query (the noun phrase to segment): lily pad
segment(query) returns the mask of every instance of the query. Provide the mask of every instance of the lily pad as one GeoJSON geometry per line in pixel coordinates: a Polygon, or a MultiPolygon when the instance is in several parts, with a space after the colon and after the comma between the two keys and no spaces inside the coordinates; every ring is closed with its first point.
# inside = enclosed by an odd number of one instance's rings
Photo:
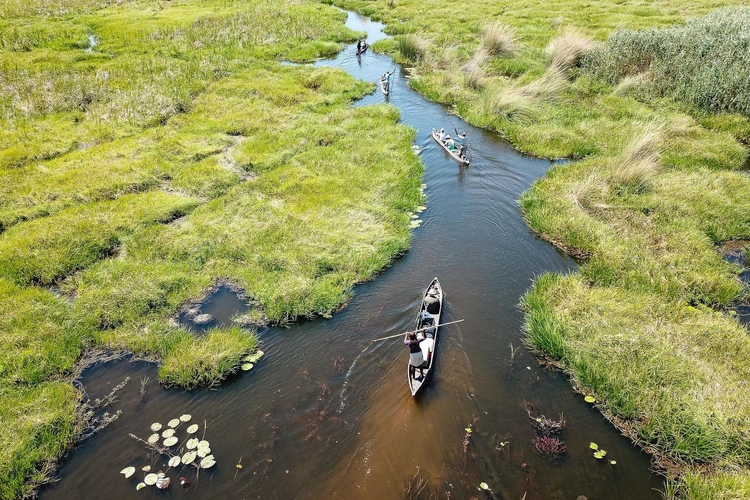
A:
{"type": "Polygon", "coordinates": [[[175,467],[181,464],[181,458],[178,456],[174,456],[169,460],[168,465],[171,467],[175,467]]]}
{"type": "Polygon", "coordinates": [[[614,460],[610,460],[610,464],[612,465],[616,465],[617,462],[614,460]]]}
{"type": "Polygon", "coordinates": [[[198,431],[199,427],[199,425],[197,424],[193,424],[187,428],[187,433],[189,434],[193,434],[198,431]]]}
{"type": "Polygon", "coordinates": [[[256,350],[253,354],[247,355],[244,359],[243,357],[243,361],[251,363],[256,363],[264,354],[264,352],[260,350],[256,350]]]}
{"type": "Polygon", "coordinates": [[[162,429],[162,424],[161,424],[157,422],[152,424],[151,427],[152,432],[157,432],[162,429]]]}
{"type": "Polygon", "coordinates": [[[482,490],[489,490],[489,487],[487,483],[485,482],[483,482],[479,485],[482,490]]]}
{"type": "Polygon", "coordinates": [[[187,422],[191,420],[192,416],[189,414],[184,414],[180,416],[179,419],[182,422],[187,422]]]}
{"type": "Polygon", "coordinates": [[[175,436],[174,436],[166,438],[163,442],[164,446],[170,447],[171,446],[172,446],[178,442],[178,438],[175,436]]]}
{"type": "Polygon", "coordinates": [[[213,466],[216,463],[214,458],[213,455],[209,455],[201,460],[200,464],[201,468],[209,468],[213,466]]]}
{"type": "Polygon", "coordinates": [[[155,484],[158,478],[157,474],[152,473],[145,475],[144,482],[145,484],[150,486],[155,484]]]}
{"type": "Polygon", "coordinates": [[[198,456],[202,458],[203,458],[209,455],[210,455],[211,449],[207,447],[205,448],[198,448],[197,453],[198,456]]]}
{"type": "Polygon", "coordinates": [[[592,395],[587,395],[586,397],[585,395],[584,401],[588,403],[593,403],[596,401],[595,397],[591,396],[592,395]]]}
{"type": "Polygon", "coordinates": [[[594,452],[594,457],[598,459],[602,459],[604,455],[601,451],[594,452]]]}
{"type": "Polygon", "coordinates": [[[124,469],[120,471],[120,473],[125,475],[126,479],[127,478],[131,477],[134,473],[135,471],[135,467],[130,466],[132,467],[127,467],[124,469]]]}
{"type": "Polygon", "coordinates": [[[167,438],[171,437],[175,434],[175,430],[170,428],[165,430],[162,433],[162,437],[167,438]]]}
{"type": "Polygon", "coordinates": [[[139,490],[145,488],[147,485],[143,482],[141,482],[136,486],[136,490],[139,490]]]}
{"type": "Polygon", "coordinates": [[[589,448],[594,450],[598,450],[599,448],[597,444],[593,442],[591,442],[589,446],[589,448]]]}
{"type": "Polygon", "coordinates": [[[181,458],[182,463],[186,465],[192,463],[195,459],[197,454],[194,450],[183,455],[182,460],[181,458]]]}
{"type": "Polygon", "coordinates": [[[186,444],[186,447],[191,450],[197,448],[199,441],[197,438],[192,438],[188,440],[186,444]]]}
{"type": "Polygon", "coordinates": [[[413,228],[417,228],[421,226],[422,220],[418,219],[417,219],[410,221],[410,228],[415,229],[413,228]]]}
{"type": "Polygon", "coordinates": [[[606,456],[607,452],[607,451],[602,449],[598,451],[600,452],[598,453],[600,453],[602,457],[606,456]]]}
{"type": "Polygon", "coordinates": [[[143,466],[141,470],[145,472],[150,472],[151,468],[151,466],[149,465],[143,466]]]}
{"type": "Polygon", "coordinates": [[[158,442],[160,438],[160,435],[157,433],[153,434],[148,438],[148,442],[151,444],[154,444],[158,442]]]}
{"type": "Polygon", "coordinates": [[[208,448],[210,447],[210,443],[206,440],[202,440],[197,444],[198,449],[204,448],[208,448]]]}
{"type": "Polygon", "coordinates": [[[157,472],[157,478],[160,479],[165,477],[165,473],[160,471],[161,472],[157,472]]]}
{"type": "Polygon", "coordinates": [[[247,371],[251,370],[254,366],[254,364],[252,363],[244,363],[240,366],[243,371],[247,371]]]}
{"type": "Polygon", "coordinates": [[[468,433],[472,433],[472,429],[470,427],[466,427],[468,428],[465,428],[465,431],[468,433]]]}
{"type": "Polygon", "coordinates": [[[175,428],[176,427],[180,424],[180,420],[176,418],[169,421],[167,425],[171,428],[175,428]]]}

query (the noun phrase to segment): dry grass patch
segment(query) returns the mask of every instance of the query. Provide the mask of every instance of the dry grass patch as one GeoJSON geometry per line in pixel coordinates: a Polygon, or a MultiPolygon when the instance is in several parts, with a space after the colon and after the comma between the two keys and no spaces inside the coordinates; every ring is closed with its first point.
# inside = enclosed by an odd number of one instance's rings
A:
{"type": "Polygon", "coordinates": [[[537,113],[540,101],[548,101],[555,100],[566,84],[566,80],[560,70],[555,67],[551,67],[541,77],[527,84],[519,84],[517,80],[493,94],[489,93],[489,106],[492,112],[509,120],[533,118],[537,113]]]}
{"type": "Polygon", "coordinates": [[[551,61],[551,65],[565,71],[579,64],[584,55],[591,49],[593,42],[591,38],[574,28],[568,28],[563,34],[555,38],[550,42],[545,51],[551,61]]]}
{"type": "Polygon", "coordinates": [[[485,25],[482,29],[482,43],[481,48],[486,54],[495,56],[506,57],[512,57],[520,54],[520,47],[516,40],[516,36],[513,28],[499,21],[495,21],[485,25]]]}
{"type": "Polygon", "coordinates": [[[617,191],[625,189],[634,192],[641,192],[647,188],[650,180],[655,176],[658,171],[661,156],[660,152],[664,145],[664,126],[656,123],[649,123],[644,126],[642,132],[634,138],[625,150],[622,156],[618,161],[610,179],[610,181],[617,191]]]}

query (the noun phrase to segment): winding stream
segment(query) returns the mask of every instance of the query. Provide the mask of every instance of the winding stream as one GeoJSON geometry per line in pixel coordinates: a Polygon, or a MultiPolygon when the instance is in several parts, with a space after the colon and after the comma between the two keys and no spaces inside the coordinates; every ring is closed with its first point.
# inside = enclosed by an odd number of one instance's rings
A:
{"type": "MultiPolygon", "coordinates": [[[[43,489],[40,496],[47,499],[180,497],[217,498],[391,499],[404,497],[407,482],[424,481],[423,498],[449,498],[576,499],[580,494],[592,499],[659,499],[663,481],[649,470],[649,458],[615,430],[596,410],[571,390],[567,377],[541,367],[523,346],[519,299],[538,273],[575,271],[575,262],[532,234],[522,219],[516,200],[552,163],[519,154],[492,133],[472,127],[411,90],[400,68],[394,77],[389,102],[400,109],[403,123],[418,129],[416,143],[425,166],[427,205],[422,226],[415,230],[411,250],[371,282],[358,286],[349,305],[331,319],[301,322],[286,329],[269,328],[259,332],[266,356],[252,371],[236,376],[216,390],[179,391],[160,388],[154,364],[120,361],[91,368],[82,379],[91,397],[101,397],[126,376],[132,377],[112,408],[124,412],[116,422],[72,451],[59,469],[60,481],[43,489]],[[118,473],[124,466],[149,463],[145,448],[128,437],[131,432],[146,439],[151,422],[163,422],[187,412],[198,422],[208,421],[207,438],[218,463],[184,491],[172,471],[173,487],[165,493],[152,488],[135,492],[136,477],[126,479],[118,473]],[[412,400],[406,384],[407,351],[398,339],[369,345],[368,339],[399,333],[410,328],[424,287],[437,275],[446,293],[444,321],[466,318],[464,322],[441,329],[435,373],[419,400],[412,400]],[[555,461],[538,455],[532,443],[535,432],[521,403],[531,402],[536,412],[555,419],[562,413],[568,424],[562,435],[568,453],[555,461]],[[471,166],[462,170],[429,138],[432,126],[452,131],[451,122],[466,132],[474,159],[471,166]],[[588,444],[594,441],[618,464],[594,458],[588,444]],[[480,482],[487,482],[493,493],[478,492],[480,482]],[[466,426],[474,430],[465,443],[466,426]]],[[[358,79],[374,81],[394,64],[389,57],[369,51],[358,61],[351,45],[335,59],[316,63],[343,68],[358,79]]],[[[370,44],[384,36],[380,25],[350,13],[347,26],[367,33],[370,44]]],[[[232,308],[212,307],[215,324],[228,320],[232,308]]],[[[385,97],[378,91],[357,102],[357,106],[382,102],[385,97]]]]}

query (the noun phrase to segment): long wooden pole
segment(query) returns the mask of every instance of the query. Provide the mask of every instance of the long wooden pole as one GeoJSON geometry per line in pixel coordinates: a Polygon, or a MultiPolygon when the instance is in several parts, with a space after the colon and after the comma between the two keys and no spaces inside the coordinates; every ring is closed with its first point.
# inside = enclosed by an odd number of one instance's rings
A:
{"type": "Polygon", "coordinates": [[[405,335],[411,333],[415,333],[426,330],[430,328],[435,328],[446,325],[458,323],[464,321],[464,319],[448,322],[436,325],[431,325],[427,327],[413,331],[409,331],[394,335],[376,339],[371,340],[371,342],[374,342],[393,338],[405,335]]]}

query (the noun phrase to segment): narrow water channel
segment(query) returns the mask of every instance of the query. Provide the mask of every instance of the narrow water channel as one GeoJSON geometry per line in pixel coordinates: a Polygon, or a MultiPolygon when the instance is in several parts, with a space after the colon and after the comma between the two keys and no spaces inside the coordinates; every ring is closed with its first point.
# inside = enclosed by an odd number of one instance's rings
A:
{"type": "MultiPolygon", "coordinates": [[[[426,168],[427,210],[420,215],[424,222],[414,233],[412,249],[373,281],[357,287],[349,305],[331,319],[301,322],[285,329],[271,328],[259,332],[266,355],[251,372],[240,374],[217,389],[188,392],[160,388],[155,365],[119,361],[87,370],[82,381],[92,397],[101,397],[128,375],[132,378],[111,408],[124,412],[115,423],[71,452],[60,469],[61,480],[40,492],[43,499],[184,497],[211,498],[398,499],[423,488],[420,498],[577,499],[581,494],[591,499],[660,499],[661,478],[649,471],[649,458],[622,436],[556,372],[543,369],[522,345],[520,298],[535,276],[546,271],[569,272],[576,269],[576,263],[531,233],[521,217],[517,202],[522,192],[549,169],[551,162],[523,156],[491,133],[470,126],[409,89],[404,74],[398,68],[388,101],[401,110],[402,122],[417,129],[416,145],[426,168]],[[144,447],[128,437],[129,432],[147,438],[151,422],[165,422],[186,412],[209,425],[205,435],[218,462],[187,489],[180,489],[175,471],[171,489],[165,492],[150,488],[135,492],[136,478],[125,479],[119,472],[124,466],[152,463],[144,447]],[[466,320],[441,330],[435,373],[420,398],[413,401],[406,384],[407,352],[399,339],[370,344],[368,339],[399,333],[411,328],[422,291],[436,275],[446,292],[444,320],[466,320]],[[538,454],[531,443],[536,434],[524,408],[526,401],[540,414],[557,419],[561,414],[568,424],[561,436],[568,448],[564,456],[553,461],[538,454]],[[452,131],[452,124],[467,133],[474,161],[462,170],[429,138],[432,126],[452,131]],[[597,460],[588,445],[593,441],[608,451],[607,460],[597,460]],[[492,493],[477,489],[485,481],[492,493]]],[[[317,63],[343,68],[355,77],[373,82],[394,64],[389,57],[368,52],[358,60],[351,45],[335,59],[317,63]]],[[[347,26],[367,33],[370,44],[383,36],[380,25],[350,13],[347,26]]],[[[385,99],[378,90],[355,105],[377,104],[385,99]]],[[[212,311],[214,324],[223,321],[219,306],[212,311]]]]}

